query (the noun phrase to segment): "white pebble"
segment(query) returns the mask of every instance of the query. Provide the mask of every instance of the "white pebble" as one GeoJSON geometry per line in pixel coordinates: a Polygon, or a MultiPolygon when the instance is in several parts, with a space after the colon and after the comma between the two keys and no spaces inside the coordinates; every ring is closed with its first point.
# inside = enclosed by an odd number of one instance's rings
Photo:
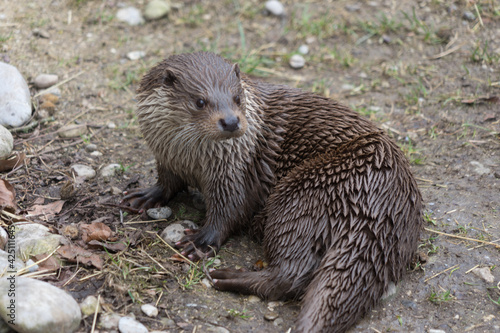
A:
{"type": "Polygon", "coordinates": [[[71,170],[75,173],[76,176],[84,180],[94,178],[96,175],[96,171],[91,167],[85,165],[79,164],[75,164],[71,166],[71,170]]]}
{"type": "Polygon", "coordinates": [[[19,127],[29,120],[31,116],[31,100],[29,88],[24,78],[15,66],[0,62],[0,90],[0,125],[6,126],[19,127]]]}
{"type": "Polygon", "coordinates": [[[35,78],[33,82],[36,88],[41,89],[49,88],[58,82],[58,76],[53,74],[40,74],[35,78]]]}
{"type": "Polygon", "coordinates": [[[155,208],[151,208],[146,211],[148,212],[146,212],[149,217],[155,220],[166,219],[171,216],[172,212],[171,208],[170,208],[166,206],[165,207],[155,208]]]}
{"type": "Polygon", "coordinates": [[[284,15],[285,11],[284,10],[284,6],[279,1],[275,0],[269,0],[271,1],[267,1],[265,5],[265,9],[275,16],[280,16],[284,15]]]}
{"type": "Polygon", "coordinates": [[[148,20],[152,20],[159,19],[165,16],[169,13],[171,9],[171,5],[168,1],[156,0],[152,0],[147,4],[145,9],[144,12],[144,17],[148,20]]]}
{"type": "Polygon", "coordinates": [[[119,10],[118,11],[116,17],[117,19],[130,25],[133,26],[144,24],[145,21],[141,13],[137,8],[133,7],[127,7],[119,10]]]}
{"type": "Polygon", "coordinates": [[[103,167],[100,171],[100,175],[103,177],[111,177],[115,175],[117,171],[121,169],[122,168],[120,164],[113,163],[115,164],[110,164],[103,167]]]}
{"type": "Polygon", "coordinates": [[[302,45],[298,48],[298,52],[304,55],[308,54],[309,52],[309,48],[306,44],[302,45]]]}
{"type": "Polygon", "coordinates": [[[301,55],[297,54],[294,54],[290,59],[289,63],[292,68],[297,69],[303,68],[305,64],[305,60],[301,55]]]}
{"type": "Polygon", "coordinates": [[[119,321],[118,326],[119,332],[122,333],[148,333],[148,329],[142,324],[134,319],[130,317],[122,317],[119,321]]]}
{"type": "Polygon", "coordinates": [[[141,306],[141,311],[147,315],[149,317],[156,317],[158,314],[158,309],[154,306],[150,304],[145,304],[141,306]]]}
{"type": "Polygon", "coordinates": [[[143,58],[146,54],[146,52],[142,51],[132,51],[127,53],[127,58],[130,60],[137,60],[143,58]]]}

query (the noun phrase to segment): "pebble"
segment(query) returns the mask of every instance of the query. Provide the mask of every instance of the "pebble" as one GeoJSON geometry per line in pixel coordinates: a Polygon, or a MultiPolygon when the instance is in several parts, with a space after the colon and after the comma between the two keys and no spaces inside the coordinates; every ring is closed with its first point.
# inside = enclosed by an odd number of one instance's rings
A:
{"type": "Polygon", "coordinates": [[[428,333],[446,333],[444,330],[436,329],[429,329],[428,333]]]}
{"type": "Polygon", "coordinates": [[[475,268],[472,272],[476,275],[484,280],[489,283],[493,283],[494,281],[494,276],[493,276],[489,267],[483,267],[481,268],[475,268]]]}
{"type": "Polygon", "coordinates": [[[198,229],[198,227],[193,221],[185,220],[179,223],[175,223],[168,226],[163,230],[160,236],[169,244],[172,245],[181,240],[181,238],[185,236],[184,229],[198,229]]]}
{"type": "Polygon", "coordinates": [[[410,308],[411,309],[417,309],[417,304],[415,302],[408,300],[402,300],[401,303],[403,305],[406,307],[410,308]]]}
{"type": "Polygon", "coordinates": [[[50,38],[50,34],[45,30],[37,28],[36,28],[32,30],[33,35],[37,37],[48,39],[50,38]]]}
{"type": "Polygon", "coordinates": [[[474,166],[474,172],[475,172],[480,175],[483,175],[488,174],[492,171],[490,169],[486,167],[481,163],[477,161],[470,161],[470,164],[474,166]]]}
{"type": "Polygon", "coordinates": [[[115,175],[117,171],[118,171],[122,168],[120,164],[113,163],[105,166],[100,170],[100,175],[103,177],[111,177],[115,175]]]}
{"type": "Polygon", "coordinates": [[[83,180],[95,178],[96,174],[95,170],[91,167],[85,165],[79,164],[73,164],[71,167],[71,171],[75,173],[75,175],[83,180]]]}
{"type": "MultiPolygon", "coordinates": [[[[17,276],[14,281],[10,281],[4,278],[0,280],[0,290],[6,290],[11,286],[11,282],[15,283],[16,291],[15,316],[15,324],[11,326],[18,332],[40,333],[45,332],[73,332],[77,330],[80,324],[81,318],[81,312],[78,303],[66,292],[46,282],[17,276]]],[[[8,307],[11,299],[7,293],[0,293],[0,316],[6,321],[10,320],[8,307]]]]}
{"type": "Polygon", "coordinates": [[[250,295],[248,298],[248,302],[251,303],[259,303],[261,300],[258,296],[254,295],[250,295]]]}
{"type": "Polygon", "coordinates": [[[9,130],[7,130],[4,126],[0,125],[0,160],[5,159],[11,154],[13,147],[13,137],[9,130]]]}
{"type": "Polygon", "coordinates": [[[361,8],[361,4],[357,3],[356,4],[352,4],[352,5],[349,4],[345,6],[345,9],[350,12],[353,12],[357,11],[361,8]]]}
{"type": "Polygon", "coordinates": [[[106,330],[115,330],[118,328],[118,324],[121,318],[120,314],[114,313],[105,313],[100,315],[99,323],[99,327],[106,330]]]}
{"type": "Polygon", "coordinates": [[[32,273],[37,271],[39,268],[39,266],[31,259],[30,259],[26,261],[26,266],[28,270],[28,272],[32,273]]]}
{"type": "Polygon", "coordinates": [[[85,151],[89,152],[89,153],[93,152],[97,150],[97,145],[95,144],[87,144],[85,147],[85,151]]]}
{"type": "Polygon", "coordinates": [[[211,283],[210,282],[207,278],[203,278],[200,282],[204,287],[209,288],[211,287],[211,283]]]}
{"type": "Polygon", "coordinates": [[[166,219],[172,215],[172,209],[166,206],[165,207],[155,208],[151,208],[147,210],[147,215],[151,218],[155,220],[166,219]]]}
{"type": "Polygon", "coordinates": [[[159,19],[167,15],[171,10],[171,6],[169,2],[168,1],[156,0],[151,0],[146,6],[144,13],[144,17],[148,20],[154,20],[159,19]]]}
{"type": "Polygon", "coordinates": [[[158,314],[158,309],[154,306],[150,304],[145,304],[141,306],[141,311],[149,317],[156,317],[158,314]]]}
{"type": "Polygon", "coordinates": [[[62,236],[50,233],[49,229],[41,224],[33,223],[26,223],[20,222],[15,224],[15,246],[16,256],[26,261],[29,257],[45,253],[50,253],[59,246],[62,236]]]}
{"type": "Polygon", "coordinates": [[[79,137],[87,133],[87,127],[86,125],[82,125],[72,124],[73,125],[69,125],[61,127],[58,132],[59,137],[64,138],[70,138],[79,137]]]}
{"type": "Polygon", "coordinates": [[[397,294],[397,287],[394,282],[389,282],[388,287],[388,288],[382,296],[381,299],[383,301],[387,301],[397,294]]]}
{"type": "Polygon", "coordinates": [[[264,315],[264,319],[269,321],[273,321],[279,317],[279,316],[276,312],[272,311],[267,311],[264,315]]]}
{"type": "Polygon", "coordinates": [[[266,10],[273,15],[278,16],[282,16],[285,14],[284,7],[279,1],[275,0],[271,0],[266,2],[265,7],[266,10]]]}
{"type": "Polygon", "coordinates": [[[465,11],[462,16],[463,18],[464,19],[468,21],[474,21],[476,19],[475,15],[471,12],[469,11],[465,11]]]}
{"type": "Polygon", "coordinates": [[[142,58],[145,57],[146,53],[147,52],[141,51],[132,51],[127,53],[127,58],[130,60],[137,60],[142,58]]]}
{"type": "Polygon", "coordinates": [[[97,305],[98,301],[97,297],[91,295],[87,297],[80,303],[80,307],[81,311],[84,316],[85,317],[90,315],[94,315],[94,314],[96,310],[96,306],[98,307],[97,311],[100,312],[101,310],[100,306],[97,305]]]}
{"type": "Polygon", "coordinates": [[[40,74],[34,79],[33,84],[34,84],[36,88],[41,89],[49,88],[58,82],[58,76],[53,74],[40,74]]]}
{"type": "Polygon", "coordinates": [[[309,52],[309,47],[306,45],[305,44],[301,45],[298,49],[298,52],[304,55],[307,55],[309,52]]]}
{"type": "Polygon", "coordinates": [[[392,40],[389,36],[384,34],[385,35],[382,35],[381,39],[383,43],[390,44],[392,40]]]}
{"type": "Polygon", "coordinates": [[[303,56],[298,54],[294,54],[290,59],[289,63],[292,68],[297,69],[303,68],[305,64],[305,60],[303,56]]]}
{"type": "Polygon", "coordinates": [[[229,333],[231,332],[227,329],[223,327],[219,326],[214,326],[209,328],[208,327],[208,332],[213,333],[229,333]]]}
{"type": "Polygon", "coordinates": [[[148,333],[148,329],[142,324],[134,319],[130,317],[122,317],[119,321],[118,326],[119,332],[122,333],[148,333]]]}
{"type": "Polygon", "coordinates": [[[345,91],[349,91],[354,89],[355,87],[355,86],[351,84],[346,83],[341,86],[341,90],[345,91]]]}
{"type": "Polygon", "coordinates": [[[113,129],[116,128],[116,124],[113,122],[109,122],[107,125],[107,126],[109,129],[113,129]]]}
{"type": "Polygon", "coordinates": [[[119,9],[116,15],[116,18],[120,21],[124,22],[132,26],[140,25],[145,23],[145,21],[141,14],[140,10],[134,7],[125,7],[127,8],[123,8],[119,9]]]}
{"type": "Polygon", "coordinates": [[[17,256],[12,264],[9,261],[9,257],[8,253],[0,249],[0,273],[6,271],[16,271],[16,272],[25,267],[25,265],[23,261],[19,258],[17,256]]]}
{"type": "Polygon", "coordinates": [[[102,153],[98,151],[95,151],[89,154],[94,157],[99,157],[104,155],[102,153]]]}
{"type": "MultiPolygon", "coordinates": [[[[8,242],[9,236],[6,230],[2,227],[0,227],[0,251],[5,248],[5,246],[7,243],[8,242]]],[[[0,272],[2,271],[0,268],[0,272]]]]}
{"type": "Polygon", "coordinates": [[[0,77],[2,78],[0,81],[0,125],[7,126],[18,127],[22,125],[30,119],[32,110],[31,107],[30,92],[27,83],[17,68],[3,62],[0,62],[0,77]]]}

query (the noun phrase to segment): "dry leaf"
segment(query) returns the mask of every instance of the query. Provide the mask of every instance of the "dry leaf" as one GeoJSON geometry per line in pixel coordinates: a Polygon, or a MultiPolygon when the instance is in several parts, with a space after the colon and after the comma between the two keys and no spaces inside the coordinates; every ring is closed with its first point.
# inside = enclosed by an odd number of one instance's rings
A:
{"type": "Polygon", "coordinates": [[[60,200],[44,205],[34,205],[28,209],[28,213],[27,217],[32,216],[45,215],[46,218],[49,219],[53,217],[60,212],[65,202],[64,200],[60,200]]]}
{"type": "Polygon", "coordinates": [[[72,245],[65,245],[61,247],[56,251],[62,258],[72,263],[80,263],[86,265],[91,265],[101,270],[103,266],[103,259],[98,255],[82,248],[78,246],[72,245]]]}
{"type": "Polygon", "coordinates": [[[16,209],[15,198],[15,190],[13,186],[7,181],[2,179],[0,179],[0,210],[4,210],[9,212],[11,213],[15,213],[16,209]]]}
{"type": "MultiPolygon", "coordinates": [[[[40,270],[47,270],[54,271],[62,267],[60,263],[57,259],[52,256],[51,257],[38,264],[40,270]]],[[[34,261],[37,262],[44,259],[49,255],[47,254],[41,254],[37,255],[30,258],[34,261]]]]}
{"type": "Polygon", "coordinates": [[[10,171],[17,167],[25,164],[26,160],[26,155],[23,153],[18,153],[10,156],[6,159],[4,160],[0,160],[0,172],[10,171]]]}
{"type": "Polygon", "coordinates": [[[106,241],[111,237],[113,233],[108,226],[101,222],[96,222],[84,225],[80,225],[80,229],[82,232],[82,240],[87,243],[93,240],[102,241],[106,241]]]}

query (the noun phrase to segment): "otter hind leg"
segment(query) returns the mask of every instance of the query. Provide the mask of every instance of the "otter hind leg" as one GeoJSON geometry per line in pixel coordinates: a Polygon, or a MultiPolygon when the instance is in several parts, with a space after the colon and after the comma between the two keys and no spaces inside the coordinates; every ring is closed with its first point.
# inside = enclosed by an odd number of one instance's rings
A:
{"type": "Polygon", "coordinates": [[[132,209],[141,210],[145,210],[153,207],[158,204],[164,203],[163,189],[158,185],[157,185],[144,189],[138,189],[127,191],[120,204],[132,209]]]}

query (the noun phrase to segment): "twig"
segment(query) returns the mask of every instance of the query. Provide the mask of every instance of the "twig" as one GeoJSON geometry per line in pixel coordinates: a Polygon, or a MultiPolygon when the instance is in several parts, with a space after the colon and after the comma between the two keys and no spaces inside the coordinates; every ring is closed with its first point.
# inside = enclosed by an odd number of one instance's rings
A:
{"type": "Polygon", "coordinates": [[[147,256],[154,262],[163,269],[166,273],[170,273],[167,269],[156,260],[152,257],[146,252],[143,251],[143,253],[147,256]]]}
{"type": "Polygon", "coordinates": [[[484,25],[481,15],[479,11],[476,3],[474,3],[474,7],[476,12],[481,26],[484,27],[484,25]]]}
{"type": "Polygon", "coordinates": [[[93,274],[87,276],[79,280],[79,282],[81,282],[96,276],[103,274],[102,270],[101,272],[100,272],[93,274]]]}
{"type": "Polygon", "coordinates": [[[155,235],[166,245],[177,254],[182,258],[188,262],[193,265],[196,265],[193,262],[186,257],[181,254],[178,250],[174,248],[169,244],[162,238],[157,234],[155,235]]]}
{"type": "Polygon", "coordinates": [[[450,54],[456,51],[466,44],[465,42],[460,44],[454,47],[440,53],[436,55],[429,57],[430,60],[435,60],[441,58],[450,54]]]}
{"type": "Polygon", "coordinates": [[[29,269],[30,268],[34,266],[39,264],[40,263],[45,261],[51,257],[61,246],[58,246],[57,248],[52,251],[49,255],[42,259],[30,265],[25,267],[18,271],[16,275],[20,275],[24,273],[24,271],[28,271],[29,269]]]}
{"type": "Polygon", "coordinates": [[[94,333],[96,324],[97,317],[99,308],[100,299],[100,295],[99,293],[97,300],[96,308],[95,309],[93,321],[91,331],[91,333],[94,333]]]}
{"type": "Polygon", "coordinates": [[[51,87],[41,91],[34,95],[33,98],[35,98],[60,86],[70,81],[84,73],[86,71],[82,71],[78,73],[69,78],[62,81],[52,86],[51,87]]]}
{"type": "Polygon", "coordinates": [[[477,242],[493,246],[500,249],[500,245],[491,242],[475,239],[466,237],[455,235],[449,234],[431,229],[427,228],[423,228],[427,231],[435,233],[449,237],[454,238],[460,239],[477,242]]]}
{"type": "Polygon", "coordinates": [[[423,281],[426,282],[446,272],[450,270],[459,266],[458,264],[456,265],[455,265],[444,270],[430,277],[423,281]]]}
{"type": "Polygon", "coordinates": [[[467,274],[474,270],[476,268],[480,266],[478,265],[477,265],[473,267],[472,268],[465,272],[465,274],[467,274]]]}

